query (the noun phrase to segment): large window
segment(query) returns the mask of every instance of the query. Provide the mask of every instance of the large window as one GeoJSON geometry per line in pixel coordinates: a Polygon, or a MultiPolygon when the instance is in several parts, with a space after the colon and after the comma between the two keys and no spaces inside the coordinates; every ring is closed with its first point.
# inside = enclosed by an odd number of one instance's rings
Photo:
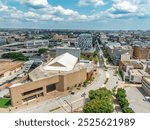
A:
{"type": "Polygon", "coordinates": [[[46,85],[47,93],[48,93],[52,91],[56,90],[56,84],[52,84],[47,86],[46,85]]]}
{"type": "Polygon", "coordinates": [[[36,95],[35,95],[28,97],[24,99],[23,98],[23,102],[26,102],[37,98],[36,95]]]}
{"type": "Polygon", "coordinates": [[[37,92],[43,90],[42,86],[41,88],[39,88],[32,90],[22,93],[22,97],[23,96],[37,92]]]}

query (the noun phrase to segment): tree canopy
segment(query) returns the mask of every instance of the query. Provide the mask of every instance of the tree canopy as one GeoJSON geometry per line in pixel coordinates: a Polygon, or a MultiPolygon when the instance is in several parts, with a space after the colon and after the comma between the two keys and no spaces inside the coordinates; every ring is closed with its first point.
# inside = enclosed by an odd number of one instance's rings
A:
{"type": "Polygon", "coordinates": [[[83,111],[86,113],[112,113],[114,110],[113,103],[113,99],[111,91],[110,91],[105,88],[101,88],[97,90],[91,90],[89,93],[89,95],[90,101],[87,102],[84,107],[83,111]]]}
{"type": "Polygon", "coordinates": [[[14,52],[9,52],[11,53],[6,53],[2,55],[2,58],[12,59],[16,60],[25,61],[27,60],[27,57],[23,55],[23,54],[19,52],[20,53],[14,52]]]}

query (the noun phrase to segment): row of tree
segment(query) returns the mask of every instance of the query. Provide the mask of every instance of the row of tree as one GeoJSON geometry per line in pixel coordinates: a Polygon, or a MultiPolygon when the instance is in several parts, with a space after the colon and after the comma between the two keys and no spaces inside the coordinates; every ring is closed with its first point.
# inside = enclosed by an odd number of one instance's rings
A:
{"type": "Polygon", "coordinates": [[[129,103],[127,99],[126,98],[126,91],[124,89],[120,88],[117,90],[116,98],[118,99],[118,102],[121,108],[124,113],[134,113],[134,110],[133,112],[132,108],[129,107],[129,103]]]}
{"type": "Polygon", "coordinates": [[[6,53],[2,55],[2,58],[7,59],[12,59],[21,61],[25,61],[29,59],[21,53],[19,52],[9,52],[11,53],[6,53]]]}
{"type": "Polygon", "coordinates": [[[114,112],[113,99],[113,97],[111,91],[106,89],[107,88],[101,88],[97,90],[91,90],[89,93],[89,98],[90,100],[84,105],[83,112],[86,113],[110,113],[114,112]]]}

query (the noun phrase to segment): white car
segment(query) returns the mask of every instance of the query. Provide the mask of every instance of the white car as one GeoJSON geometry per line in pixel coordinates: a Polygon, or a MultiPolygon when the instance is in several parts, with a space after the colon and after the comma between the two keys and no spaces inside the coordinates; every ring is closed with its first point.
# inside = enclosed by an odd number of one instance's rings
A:
{"type": "Polygon", "coordinates": [[[146,98],[143,100],[148,101],[150,102],[150,97],[148,96],[143,97],[146,98]]]}

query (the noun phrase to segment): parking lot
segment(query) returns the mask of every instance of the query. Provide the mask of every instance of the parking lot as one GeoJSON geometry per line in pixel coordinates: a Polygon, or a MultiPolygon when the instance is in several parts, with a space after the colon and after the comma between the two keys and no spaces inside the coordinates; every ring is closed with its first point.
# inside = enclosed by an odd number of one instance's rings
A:
{"type": "Polygon", "coordinates": [[[127,97],[128,100],[130,104],[130,108],[131,106],[132,108],[135,112],[136,113],[150,113],[150,102],[142,100],[144,99],[144,96],[148,96],[147,95],[141,87],[127,87],[129,88],[124,88],[126,89],[127,97]]]}

